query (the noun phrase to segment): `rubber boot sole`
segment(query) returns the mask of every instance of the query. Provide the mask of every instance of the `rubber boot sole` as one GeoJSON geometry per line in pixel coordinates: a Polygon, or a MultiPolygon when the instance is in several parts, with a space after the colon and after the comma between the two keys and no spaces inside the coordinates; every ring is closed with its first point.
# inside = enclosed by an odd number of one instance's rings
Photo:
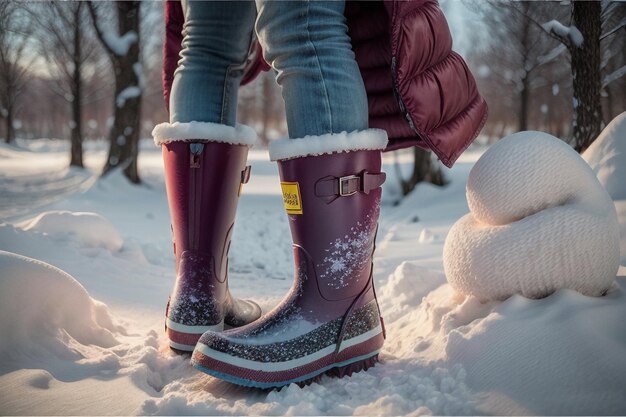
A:
{"type": "Polygon", "coordinates": [[[224,330],[224,325],[223,321],[215,325],[203,326],[189,326],[174,322],[167,318],[166,323],[166,334],[168,338],[170,348],[175,351],[181,353],[192,353],[198,341],[204,332],[209,331],[213,331],[220,332],[224,330]]]}
{"type": "MultiPolygon", "coordinates": [[[[341,377],[370,368],[375,365],[384,340],[382,332],[360,343],[352,345],[336,353],[334,352],[301,364],[295,363],[294,368],[287,368],[294,361],[284,362],[270,362],[266,363],[256,362],[254,368],[235,365],[232,361],[224,357],[218,359],[213,356],[222,356],[214,351],[208,352],[206,346],[199,343],[192,356],[191,362],[195,368],[210,375],[237,385],[265,389],[279,388],[294,383],[301,385],[307,385],[318,379],[324,374],[336,377],[341,377]],[[287,369],[276,370],[271,368],[280,368],[283,363],[287,369]]],[[[317,352],[308,356],[315,356],[317,352]]]]}

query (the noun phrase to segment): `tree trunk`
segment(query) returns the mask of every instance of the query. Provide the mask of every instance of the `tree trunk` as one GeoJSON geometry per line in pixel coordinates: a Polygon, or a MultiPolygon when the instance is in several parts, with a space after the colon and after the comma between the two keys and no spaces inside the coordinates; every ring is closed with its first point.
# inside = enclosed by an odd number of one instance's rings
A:
{"type": "Polygon", "coordinates": [[[572,1],[572,12],[573,24],[580,31],[584,39],[583,44],[578,47],[571,43],[570,47],[572,66],[574,103],[573,126],[574,148],[579,152],[584,151],[598,136],[602,127],[602,115],[600,94],[601,86],[601,78],[600,63],[601,5],[600,1],[572,1]]]}
{"type": "Polygon", "coordinates": [[[81,71],[82,57],[81,44],[82,40],[81,37],[80,6],[74,10],[74,36],[73,65],[72,92],[73,96],[72,101],[72,114],[71,137],[71,153],[70,166],[83,167],[82,132],[82,80],[81,71]]]}
{"type": "MultiPolygon", "coordinates": [[[[521,68],[524,72],[520,94],[519,130],[524,131],[528,129],[528,114],[530,82],[530,77],[528,61],[529,61],[528,55],[529,55],[531,46],[530,43],[530,20],[524,16],[522,23],[522,47],[523,61],[524,68],[521,68]]],[[[522,5],[525,15],[527,15],[530,7],[530,3],[525,1],[522,5]]]]}
{"type": "Polygon", "coordinates": [[[613,95],[611,90],[609,86],[605,86],[606,100],[606,105],[605,109],[606,113],[606,117],[605,121],[607,125],[610,121],[616,116],[613,115],[614,107],[613,95]]]}
{"type": "Polygon", "coordinates": [[[116,3],[119,35],[122,36],[131,30],[137,34],[137,41],[131,45],[126,56],[112,55],[115,76],[114,122],[109,134],[110,149],[108,157],[102,174],[105,175],[118,167],[122,168],[126,177],[133,183],[140,183],[137,167],[138,147],[140,128],[141,93],[128,95],[128,92],[139,88],[139,80],[134,65],[139,62],[139,21],[140,1],[121,1],[116,3]]]}
{"type": "Polygon", "coordinates": [[[5,143],[13,143],[15,139],[15,131],[13,125],[13,110],[10,105],[9,107],[8,105],[6,116],[6,132],[5,143]]]}
{"type": "Polygon", "coordinates": [[[529,96],[529,80],[530,78],[527,73],[522,79],[522,88],[520,92],[520,108],[519,127],[519,131],[524,131],[528,130],[528,118],[529,96]]]}
{"type": "Polygon", "coordinates": [[[435,185],[442,186],[447,183],[440,166],[432,162],[431,153],[418,147],[414,147],[414,161],[412,175],[407,181],[402,176],[401,171],[398,163],[396,163],[396,169],[402,190],[403,197],[407,195],[413,190],[414,190],[417,184],[423,181],[429,182],[435,185]]]}

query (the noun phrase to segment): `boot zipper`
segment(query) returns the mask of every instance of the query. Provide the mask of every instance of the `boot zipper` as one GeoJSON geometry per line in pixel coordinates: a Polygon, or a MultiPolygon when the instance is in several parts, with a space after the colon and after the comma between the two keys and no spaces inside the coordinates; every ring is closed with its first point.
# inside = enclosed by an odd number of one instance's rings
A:
{"type": "Polygon", "coordinates": [[[201,143],[192,143],[190,146],[190,174],[189,227],[188,233],[189,235],[189,243],[190,249],[198,250],[199,244],[199,235],[198,228],[200,217],[201,194],[202,184],[201,166],[202,154],[205,145],[201,143]]]}

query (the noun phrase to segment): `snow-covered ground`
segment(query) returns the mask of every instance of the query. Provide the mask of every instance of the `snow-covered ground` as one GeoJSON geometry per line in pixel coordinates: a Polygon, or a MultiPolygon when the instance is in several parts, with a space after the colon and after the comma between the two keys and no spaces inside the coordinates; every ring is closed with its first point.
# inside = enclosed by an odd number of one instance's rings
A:
{"type": "MultiPolygon", "coordinates": [[[[188,363],[188,357],[176,355],[167,349],[163,331],[164,307],[174,279],[174,265],[160,151],[148,142],[142,144],[140,168],[145,184],[139,187],[130,185],[118,174],[99,180],[95,175],[106,154],[100,144],[90,144],[86,156],[88,172],[66,169],[67,150],[56,142],[41,140],[17,148],[0,146],[0,269],[0,414],[167,414],[329,414],[336,415],[359,414],[623,414],[626,409],[626,277],[619,277],[608,295],[594,299],[566,289],[538,301],[514,296],[503,302],[480,303],[477,299],[455,294],[443,275],[442,250],[447,232],[456,220],[468,212],[464,188],[470,169],[484,150],[472,149],[446,174],[451,183],[443,189],[424,184],[398,205],[393,167],[389,165],[375,263],[375,276],[388,336],[378,366],[344,379],[325,378],[304,388],[293,385],[278,391],[247,390],[196,372],[188,363]]],[[[266,311],[279,301],[291,285],[291,243],[276,168],[263,150],[251,152],[252,176],[240,203],[231,251],[230,285],[235,295],[257,299],[266,311]]],[[[622,248],[626,242],[626,201],[616,201],[622,229],[622,248]]]]}

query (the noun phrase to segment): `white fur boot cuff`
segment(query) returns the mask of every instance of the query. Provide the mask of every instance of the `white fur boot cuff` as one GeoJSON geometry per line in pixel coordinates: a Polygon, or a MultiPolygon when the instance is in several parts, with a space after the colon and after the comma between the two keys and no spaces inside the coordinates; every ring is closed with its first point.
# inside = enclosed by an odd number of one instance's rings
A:
{"type": "Polygon", "coordinates": [[[181,141],[191,141],[202,140],[225,143],[236,145],[245,145],[251,147],[256,144],[257,140],[256,132],[251,128],[242,124],[238,124],[234,127],[217,123],[192,121],[184,123],[179,122],[158,124],[152,131],[152,135],[157,146],[167,143],[181,141]]]}
{"type": "Polygon", "coordinates": [[[361,150],[383,150],[387,145],[388,140],[386,131],[379,129],[367,129],[359,131],[334,133],[316,136],[306,136],[302,138],[294,139],[283,139],[272,141],[269,146],[270,159],[274,161],[342,152],[347,152],[361,150]]]}

